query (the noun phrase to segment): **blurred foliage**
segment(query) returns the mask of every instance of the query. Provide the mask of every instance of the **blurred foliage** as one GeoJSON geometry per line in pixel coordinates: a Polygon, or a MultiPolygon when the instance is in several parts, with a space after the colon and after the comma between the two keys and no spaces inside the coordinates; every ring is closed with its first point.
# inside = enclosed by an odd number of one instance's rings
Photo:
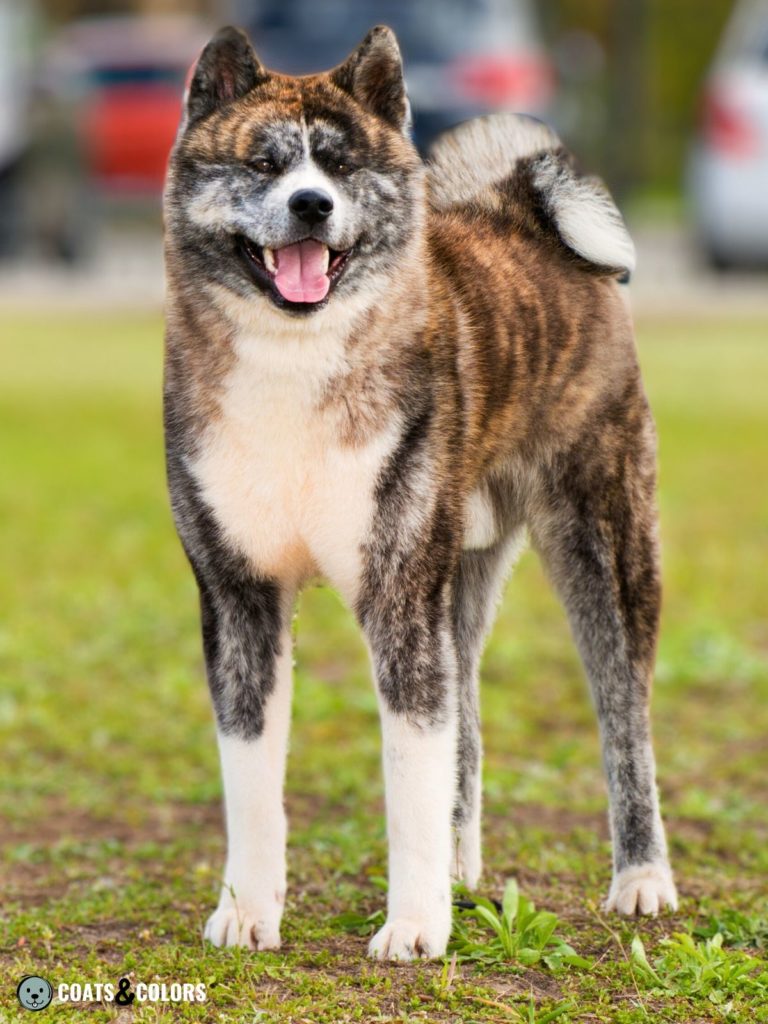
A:
{"type": "Polygon", "coordinates": [[[541,5],[547,37],[554,42],[574,32],[587,32],[599,41],[606,58],[596,90],[606,105],[604,128],[612,127],[614,133],[602,132],[596,143],[580,139],[595,165],[602,168],[616,190],[626,192],[639,186],[663,192],[677,189],[684,166],[685,156],[696,122],[701,86],[735,2],[731,0],[710,0],[703,4],[694,0],[547,0],[541,5]]]}

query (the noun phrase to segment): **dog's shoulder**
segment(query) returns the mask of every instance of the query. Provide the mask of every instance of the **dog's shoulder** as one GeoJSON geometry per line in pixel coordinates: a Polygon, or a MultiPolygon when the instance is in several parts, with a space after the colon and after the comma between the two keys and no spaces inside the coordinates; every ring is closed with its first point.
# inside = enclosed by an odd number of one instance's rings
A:
{"type": "Polygon", "coordinates": [[[505,222],[512,220],[520,229],[550,239],[580,259],[590,270],[629,277],[636,263],[634,246],[623,220],[605,185],[597,178],[579,173],[574,159],[551,128],[534,118],[515,114],[496,114],[469,120],[439,137],[428,154],[428,183],[430,206],[438,213],[467,211],[470,215],[485,214],[505,222]]]}

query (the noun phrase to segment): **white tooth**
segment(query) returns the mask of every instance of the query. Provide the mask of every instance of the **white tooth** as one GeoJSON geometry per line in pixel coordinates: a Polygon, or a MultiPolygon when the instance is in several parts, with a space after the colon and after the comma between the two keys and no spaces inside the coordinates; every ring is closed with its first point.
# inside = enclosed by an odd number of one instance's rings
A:
{"type": "Polygon", "coordinates": [[[327,273],[329,265],[329,250],[328,246],[324,246],[323,267],[323,274],[327,273]]]}
{"type": "Polygon", "coordinates": [[[263,256],[266,269],[271,273],[275,273],[277,270],[277,266],[272,249],[263,246],[263,256]]]}

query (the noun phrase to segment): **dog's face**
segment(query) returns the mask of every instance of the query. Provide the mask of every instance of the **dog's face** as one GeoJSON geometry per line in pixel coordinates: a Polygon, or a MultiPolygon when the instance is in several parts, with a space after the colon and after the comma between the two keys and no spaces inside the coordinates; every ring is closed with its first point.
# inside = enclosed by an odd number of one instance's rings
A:
{"type": "Polygon", "coordinates": [[[422,164],[408,136],[408,109],[398,48],[390,29],[376,28],[341,66],[326,74],[296,78],[271,73],[261,66],[244,34],[225,28],[206,46],[195,69],[187,97],[185,116],[170,164],[165,208],[174,272],[194,288],[213,282],[244,298],[265,300],[291,316],[312,314],[338,297],[359,293],[397,270],[398,257],[418,226],[423,198],[422,164]]]}
{"type": "Polygon", "coordinates": [[[22,979],[17,989],[18,998],[22,1006],[29,1010],[42,1010],[51,1003],[53,996],[52,987],[48,981],[37,976],[29,976],[22,979]]]}

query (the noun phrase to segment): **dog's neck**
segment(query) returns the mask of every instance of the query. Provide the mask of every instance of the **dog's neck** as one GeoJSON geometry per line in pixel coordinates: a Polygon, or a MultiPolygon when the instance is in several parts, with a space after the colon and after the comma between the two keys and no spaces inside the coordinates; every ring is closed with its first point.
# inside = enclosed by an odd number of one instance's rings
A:
{"type": "Polygon", "coordinates": [[[425,234],[420,230],[414,233],[391,274],[378,276],[350,296],[335,296],[327,307],[304,318],[287,315],[260,295],[248,300],[219,285],[210,284],[190,302],[171,280],[168,297],[169,353],[178,346],[184,351],[185,381],[180,381],[172,370],[166,374],[172,389],[185,391],[184,402],[200,413],[199,427],[220,414],[219,397],[236,374],[255,397],[267,387],[292,396],[290,400],[324,410],[324,415],[337,422],[337,434],[344,443],[359,444],[383,427],[391,416],[391,405],[399,385],[398,374],[403,349],[420,343],[428,315],[428,276],[425,234]]]}

